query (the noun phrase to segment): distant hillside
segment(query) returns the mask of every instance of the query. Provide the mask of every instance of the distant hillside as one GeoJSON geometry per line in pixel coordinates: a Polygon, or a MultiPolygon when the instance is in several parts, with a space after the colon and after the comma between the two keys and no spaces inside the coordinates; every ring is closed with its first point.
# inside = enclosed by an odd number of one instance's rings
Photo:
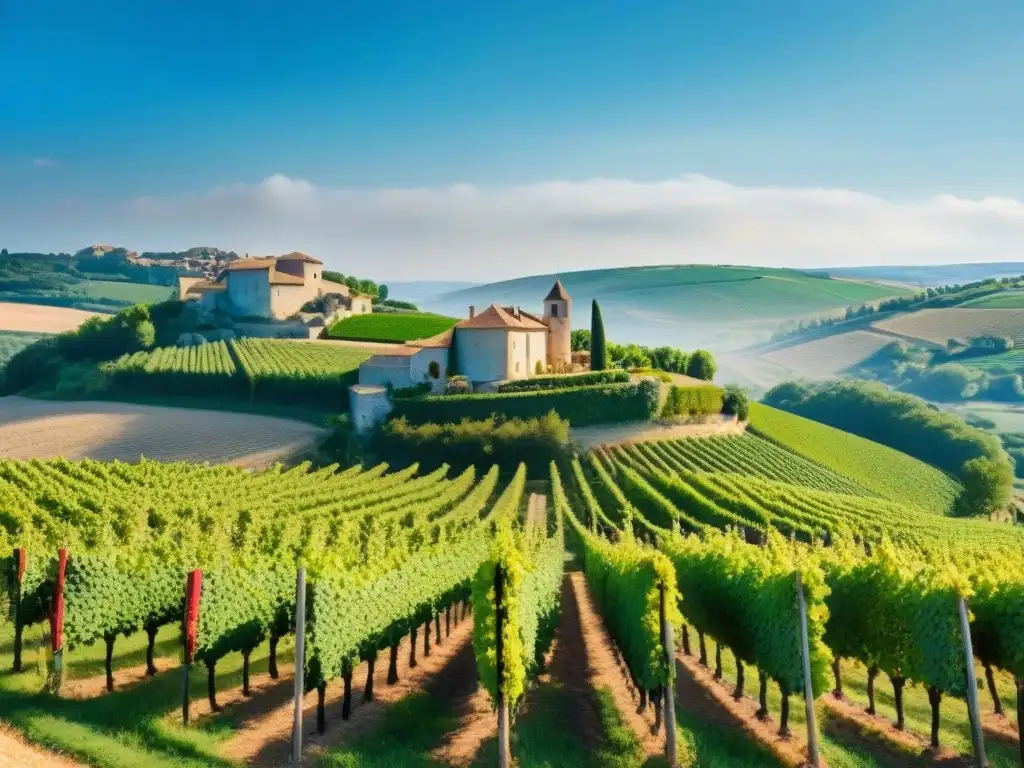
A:
{"type": "Polygon", "coordinates": [[[837,280],[793,270],[725,266],[683,265],[595,270],[533,276],[454,291],[421,303],[428,309],[463,318],[469,305],[485,306],[491,303],[516,304],[536,311],[557,276],[574,299],[574,327],[589,327],[590,301],[596,298],[601,302],[606,328],[612,339],[649,344],[669,344],[681,347],[710,346],[717,350],[735,348],[767,337],[783,319],[826,313],[908,292],[903,289],[854,280],[837,280]]]}
{"type": "Polygon", "coordinates": [[[413,302],[434,299],[444,294],[474,287],[478,284],[462,281],[387,281],[391,298],[413,302]]]}
{"type": "Polygon", "coordinates": [[[894,265],[827,269],[827,274],[838,277],[889,281],[927,287],[975,282],[991,278],[1013,277],[1024,275],[1024,262],[991,262],[987,263],[914,266],[904,266],[894,265]]]}

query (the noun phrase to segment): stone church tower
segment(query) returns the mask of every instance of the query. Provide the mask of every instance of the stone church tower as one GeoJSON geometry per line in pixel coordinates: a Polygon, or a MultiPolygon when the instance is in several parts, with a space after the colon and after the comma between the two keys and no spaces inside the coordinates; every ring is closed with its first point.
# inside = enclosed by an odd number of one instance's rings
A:
{"type": "Polygon", "coordinates": [[[556,369],[571,364],[571,299],[559,279],[556,282],[544,300],[544,322],[548,327],[547,352],[548,364],[556,369]]]}

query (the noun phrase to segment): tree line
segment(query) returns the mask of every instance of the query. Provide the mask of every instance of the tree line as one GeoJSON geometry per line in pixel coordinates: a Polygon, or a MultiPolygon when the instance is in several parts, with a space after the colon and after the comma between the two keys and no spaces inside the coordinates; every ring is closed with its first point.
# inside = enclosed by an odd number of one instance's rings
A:
{"type": "Polygon", "coordinates": [[[571,348],[573,352],[587,351],[591,353],[591,370],[598,371],[610,368],[635,369],[652,369],[682,374],[710,382],[718,369],[711,353],[705,350],[696,350],[691,353],[669,346],[650,347],[634,343],[620,344],[606,340],[603,321],[599,304],[595,299],[592,303],[591,329],[575,329],[571,334],[571,348]]]}

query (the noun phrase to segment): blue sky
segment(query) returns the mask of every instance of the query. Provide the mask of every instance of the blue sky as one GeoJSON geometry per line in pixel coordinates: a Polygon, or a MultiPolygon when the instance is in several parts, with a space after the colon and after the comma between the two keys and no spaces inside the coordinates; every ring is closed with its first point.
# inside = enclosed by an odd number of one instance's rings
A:
{"type": "MultiPolygon", "coordinates": [[[[0,0],[0,238],[17,248],[70,249],[93,239],[124,241],[132,248],[188,247],[202,237],[232,238],[212,244],[239,249],[271,247],[302,237],[293,217],[246,240],[245,227],[192,219],[172,202],[200,199],[211,190],[255,190],[275,175],[339,195],[472,184],[482,195],[560,181],[582,185],[595,178],[621,179],[644,186],[694,173],[744,189],[854,189],[902,210],[945,194],[967,199],[1024,200],[1024,7],[1018,0],[755,0],[708,2],[565,0],[338,0],[334,2],[62,0],[0,0]],[[171,209],[139,218],[136,198],[170,201],[171,209]]],[[[313,247],[346,251],[374,239],[314,223],[313,247]]],[[[642,251],[658,261],[677,261],[685,241],[666,240],[664,248],[642,251]]],[[[991,257],[993,246],[957,249],[958,258],[991,257]]],[[[437,229],[439,222],[417,219],[402,226],[437,229]]]]}

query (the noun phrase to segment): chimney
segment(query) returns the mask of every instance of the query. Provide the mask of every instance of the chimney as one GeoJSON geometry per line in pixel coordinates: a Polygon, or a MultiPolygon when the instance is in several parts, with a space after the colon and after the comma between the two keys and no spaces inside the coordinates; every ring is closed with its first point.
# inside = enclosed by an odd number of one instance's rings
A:
{"type": "Polygon", "coordinates": [[[469,317],[469,319],[473,319],[475,316],[475,307],[474,305],[470,305],[468,309],[469,317]]]}

